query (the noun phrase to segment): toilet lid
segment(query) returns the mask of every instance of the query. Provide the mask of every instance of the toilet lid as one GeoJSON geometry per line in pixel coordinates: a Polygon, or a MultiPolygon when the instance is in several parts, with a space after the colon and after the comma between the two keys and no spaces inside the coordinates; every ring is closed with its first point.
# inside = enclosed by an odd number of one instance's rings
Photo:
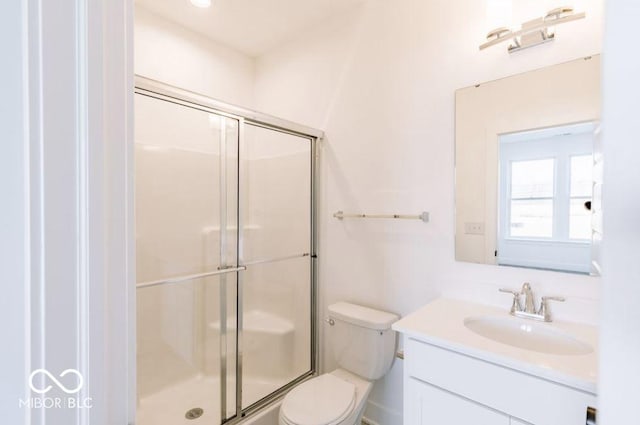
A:
{"type": "Polygon", "coordinates": [[[325,374],[307,381],[295,388],[287,394],[281,407],[281,412],[286,421],[298,425],[332,425],[338,423],[348,416],[354,408],[356,396],[356,390],[355,385],[330,374],[325,374]]]}

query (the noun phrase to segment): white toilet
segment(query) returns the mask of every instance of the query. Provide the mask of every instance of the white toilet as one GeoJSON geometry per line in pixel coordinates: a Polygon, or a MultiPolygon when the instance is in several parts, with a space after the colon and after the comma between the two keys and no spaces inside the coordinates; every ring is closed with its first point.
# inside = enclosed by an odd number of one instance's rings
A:
{"type": "Polygon", "coordinates": [[[284,399],[280,408],[279,425],[351,425],[360,424],[367,398],[374,382],[384,376],[390,368],[395,357],[396,343],[396,334],[391,329],[391,325],[400,318],[396,315],[345,302],[340,302],[329,306],[328,330],[331,334],[336,359],[340,368],[306,381],[289,392],[284,399]]]}

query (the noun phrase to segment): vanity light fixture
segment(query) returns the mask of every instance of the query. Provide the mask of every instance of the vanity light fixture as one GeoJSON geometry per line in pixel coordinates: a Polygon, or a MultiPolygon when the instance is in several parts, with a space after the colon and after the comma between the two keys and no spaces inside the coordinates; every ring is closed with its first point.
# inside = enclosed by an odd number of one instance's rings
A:
{"type": "Polygon", "coordinates": [[[585,18],[585,12],[575,13],[572,7],[559,7],[548,12],[546,16],[524,22],[519,30],[514,30],[504,27],[494,29],[487,34],[487,41],[479,47],[481,50],[508,40],[514,41],[508,48],[509,53],[535,46],[555,40],[555,33],[549,28],[565,23],[585,18]]]}
{"type": "Polygon", "coordinates": [[[193,5],[200,8],[207,8],[211,6],[211,0],[190,0],[192,4],[193,5]]]}

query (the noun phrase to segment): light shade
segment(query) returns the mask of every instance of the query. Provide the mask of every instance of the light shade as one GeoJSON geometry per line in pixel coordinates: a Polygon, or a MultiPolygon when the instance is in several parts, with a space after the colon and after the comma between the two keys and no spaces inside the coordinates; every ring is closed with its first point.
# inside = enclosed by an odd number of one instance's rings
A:
{"type": "Polygon", "coordinates": [[[211,0],[190,0],[193,5],[197,7],[203,8],[207,8],[211,6],[211,0]]]}

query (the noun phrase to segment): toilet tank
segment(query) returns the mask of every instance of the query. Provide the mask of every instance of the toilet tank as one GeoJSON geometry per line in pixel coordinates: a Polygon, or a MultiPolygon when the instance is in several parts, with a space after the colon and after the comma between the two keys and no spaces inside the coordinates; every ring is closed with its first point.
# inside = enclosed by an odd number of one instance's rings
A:
{"type": "Polygon", "coordinates": [[[391,366],[395,356],[397,338],[395,331],[391,330],[391,325],[400,318],[397,315],[346,302],[339,302],[328,306],[329,324],[329,335],[333,345],[335,357],[340,367],[369,380],[376,380],[385,375],[391,366]]]}

